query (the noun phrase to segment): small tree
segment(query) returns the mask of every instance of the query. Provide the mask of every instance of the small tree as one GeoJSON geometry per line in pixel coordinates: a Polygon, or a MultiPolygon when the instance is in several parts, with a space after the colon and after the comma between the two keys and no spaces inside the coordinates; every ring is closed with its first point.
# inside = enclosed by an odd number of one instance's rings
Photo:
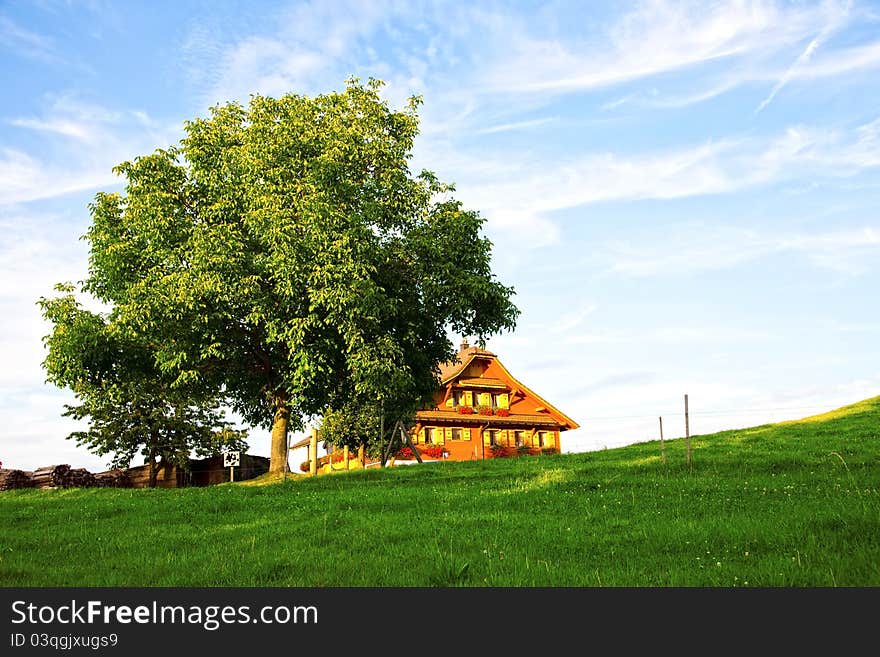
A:
{"type": "Polygon", "coordinates": [[[101,315],[84,310],[76,301],[73,286],[61,285],[56,288],[64,294],[59,298],[39,300],[44,316],[53,325],[52,332],[44,338],[48,351],[44,364],[49,381],[74,391],[78,404],[66,406],[63,415],[89,422],[88,430],[72,432],[68,437],[95,454],[111,456],[110,467],[127,467],[140,450],[150,467],[149,480],[151,488],[156,485],[157,461],[176,463],[179,467],[188,468],[190,455],[207,456],[215,454],[223,447],[243,450],[245,434],[225,426],[217,401],[208,397],[199,398],[195,390],[173,387],[155,366],[155,360],[146,346],[114,332],[101,315]]]}

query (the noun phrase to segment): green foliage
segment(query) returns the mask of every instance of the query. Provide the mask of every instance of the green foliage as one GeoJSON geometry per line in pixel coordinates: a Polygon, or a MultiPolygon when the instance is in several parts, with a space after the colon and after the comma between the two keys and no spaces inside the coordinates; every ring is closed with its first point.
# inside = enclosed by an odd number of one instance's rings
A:
{"type": "MultiPolygon", "coordinates": [[[[446,331],[483,338],[513,328],[518,311],[510,301],[513,291],[496,280],[490,268],[491,243],[481,235],[482,218],[451,197],[453,189],[426,170],[413,176],[408,163],[418,128],[417,97],[402,111],[394,111],[379,97],[380,82],[349,80],[344,92],[315,96],[252,97],[247,107],[232,102],[212,108],[210,116],[188,121],[180,144],[122,163],[114,170],[126,180],[125,194],[99,193],[91,205],[90,270],[85,289],[112,307],[109,322],[122,335],[135,335],[152,346],[157,367],[177,386],[198,386],[223,395],[249,423],[273,427],[272,470],[281,467],[288,421],[301,428],[305,418],[367,406],[392,418],[405,417],[430,396],[437,382],[440,364],[456,353],[446,331]]],[[[366,429],[361,421],[349,433],[366,429]]]]}
{"type": "Polygon", "coordinates": [[[666,463],[661,462],[659,441],[596,452],[470,462],[447,462],[298,478],[258,487],[251,482],[206,488],[143,490],[94,489],[46,491],[27,490],[0,492],[0,525],[16,529],[5,533],[0,578],[7,586],[186,586],[604,586],[771,587],[880,586],[880,396],[825,419],[693,436],[693,468],[686,467],[683,439],[666,440],[666,463]]]}
{"type": "MultiPolygon", "coordinates": [[[[381,451],[382,443],[379,438],[381,410],[368,404],[361,405],[350,403],[345,405],[340,409],[328,409],[323,416],[320,429],[321,439],[338,447],[347,446],[352,449],[356,449],[364,444],[370,456],[377,455],[381,451]]],[[[391,430],[393,426],[389,425],[385,427],[386,433],[391,430]]]]}
{"type": "Polygon", "coordinates": [[[245,434],[225,425],[215,399],[199,395],[200,391],[182,387],[172,387],[166,377],[156,369],[150,349],[144,344],[119,332],[100,315],[83,309],[75,298],[73,285],[60,285],[55,288],[62,295],[52,299],[42,298],[39,303],[44,317],[53,327],[44,340],[48,353],[43,363],[49,382],[73,390],[78,404],[66,406],[63,415],[88,422],[88,430],[72,432],[68,437],[97,455],[110,455],[110,467],[128,467],[139,450],[153,464],[157,458],[186,466],[193,451],[197,456],[215,455],[223,448],[246,449],[245,434]]]}

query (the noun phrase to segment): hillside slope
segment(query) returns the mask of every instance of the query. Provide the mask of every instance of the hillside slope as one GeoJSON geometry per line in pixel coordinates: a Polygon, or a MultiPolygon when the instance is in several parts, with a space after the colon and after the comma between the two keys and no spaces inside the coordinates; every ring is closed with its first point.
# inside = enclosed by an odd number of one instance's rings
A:
{"type": "Polygon", "coordinates": [[[263,486],[233,484],[208,488],[169,490],[97,489],[7,492],[0,494],[0,580],[7,586],[769,586],[880,586],[880,400],[879,396],[823,415],[801,420],[693,437],[693,468],[685,467],[683,441],[666,441],[666,464],[660,461],[659,443],[642,443],[614,450],[468,463],[445,463],[334,475],[263,486]]]}

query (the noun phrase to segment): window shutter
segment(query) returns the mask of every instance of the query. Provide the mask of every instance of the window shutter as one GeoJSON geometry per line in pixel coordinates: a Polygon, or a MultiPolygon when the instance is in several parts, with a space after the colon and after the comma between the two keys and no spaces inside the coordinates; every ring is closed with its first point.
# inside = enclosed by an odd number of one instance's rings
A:
{"type": "Polygon", "coordinates": [[[509,409],[509,397],[508,393],[498,394],[498,402],[499,408],[509,409]]]}
{"type": "Polygon", "coordinates": [[[463,428],[462,431],[462,440],[471,440],[471,429],[469,428],[463,428]]]}
{"type": "Polygon", "coordinates": [[[547,432],[547,445],[545,446],[551,447],[555,447],[555,432],[547,432]]]}
{"type": "Polygon", "coordinates": [[[468,390],[463,392],[463,404],[466,406],[473,406],[473,392],[468,390]]]}
{"type": "Polygon", "coordinates": [[[418,433],[416,439],[417,443],[422,443],[423,445],[426,441],[426,430],[425,428],[421,428],[418,433]]]}
{"type": "Polygon", "coordinates": [[[483,431],[485,432],[482,432],[483,440],[483,444],[486,446],[491,446],[490,435],[488,431],[483,431]]]}
{"type": "Polygon", "coordinates": [[[491,393],[479,393],[479,404],[482,406],[491,406],[491,393]]]}
{"type": "Polygon", "coordinates": [[[441,443],[444,444],[446,440],[451,440],[452,438],[452,428],[448,427],[447,426],[441,435],[441,443]],[[445,433],[445,437],[444,439],[444,435],[445,433]]]}
{"type": "Polygon", "coordinates": [[[454,407],[454,395],[450,394],[445,404],[448,407],[454,407]]]}
{"type": "Polygon", "coordinates": [[[503,445],[507,445],[508,443],[508,431],[506,430],[503,430],[499,431],[499,436],[498,440],[499,444],[503,445]]]}

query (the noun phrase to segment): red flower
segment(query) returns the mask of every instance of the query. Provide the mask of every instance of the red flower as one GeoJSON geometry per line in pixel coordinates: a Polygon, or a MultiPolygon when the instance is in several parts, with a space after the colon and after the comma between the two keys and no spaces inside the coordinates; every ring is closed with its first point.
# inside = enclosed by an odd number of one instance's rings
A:
{"type": "Polygon", "coordinates": [[[459,406],[458,409],[459,414],[473,414],[474,411],[472,407],[468,406],[459,406]]]}
{"type": "Polygon", "coordinates": [[[500,417],[505,417],[509,416],[509,410],[504,408],[500,408],[495,411],[496,415],[500,417]]]}
{"type": "Polygon", "coordinates": [[[420,450],[422,454],[430,458],[441,458],[445,450],[442,446],[438,445],[432,445],[421,448],[420,450]]]}

